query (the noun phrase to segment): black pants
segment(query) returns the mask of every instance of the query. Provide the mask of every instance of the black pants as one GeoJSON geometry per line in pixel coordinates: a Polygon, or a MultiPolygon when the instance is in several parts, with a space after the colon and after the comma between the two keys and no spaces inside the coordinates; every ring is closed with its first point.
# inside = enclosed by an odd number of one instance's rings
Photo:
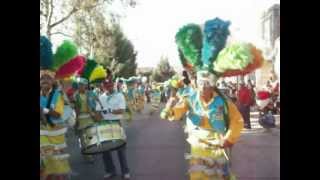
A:
{"type": "Polygon", "coordinates": [[[244,126],[247,128],[251,128],[250,115],[250,107],[251,106],[247,105],[240,104],[239,110],[244,120],[244,126]]]}
{"type": "MultiPolygon", "coordinates": [[[[129,170],[127,162],[126,153],[126,145],[114,151],[117,151],[118,158],[120,163],[121,171],[123,175],[130,172],[129,171],[129,170]]],[[[116,174],[116,170],[113,161],[111,151],[107,151],[103,153],[103,161],[105,168],[105,170],[107,173],[116,174]]]]}

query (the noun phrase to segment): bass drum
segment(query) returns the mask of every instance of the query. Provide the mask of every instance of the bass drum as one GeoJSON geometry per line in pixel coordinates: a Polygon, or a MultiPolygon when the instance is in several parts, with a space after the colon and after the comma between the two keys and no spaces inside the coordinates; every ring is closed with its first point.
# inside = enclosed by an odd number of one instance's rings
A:
{"type": "Polygon", "coordinates": [[[119,122],[106,121],[102,121],[98,123],[97,123],[82,130],[81,131],[80,136],[81,150],[82,154],[91,155],[101,153],[108,151],[115,150],[125,145],[126,143],[126,136],[123,128],[121,127],[119,122]]]}

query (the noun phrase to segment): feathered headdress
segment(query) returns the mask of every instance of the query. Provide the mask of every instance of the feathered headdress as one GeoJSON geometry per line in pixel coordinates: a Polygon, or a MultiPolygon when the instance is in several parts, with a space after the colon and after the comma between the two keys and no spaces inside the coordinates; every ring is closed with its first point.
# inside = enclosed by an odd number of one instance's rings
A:
{"type": "Polygon", "coordinates": [[[84,64],[84,57],[80,56],[78,56],[78,52],[77,47],[73,42],[69,41],[63,41],[63,43],[59,46],[54,55],[52,49],[52,45],[50,41],[47,37],[43,36],[40,36],[40,68],[42,73],[50,74],[51,76],[55,76],[55,78],[60,79],[64,79],[68,78],[82,69],[84,64]]]}
{"type": "Polygon", "coordinates": [[[52,44],[48,38],[44,36],[40,36],[40,78],[45,74],[50,76],[53,77],[55,76],[55,72],[51,70],[51,69],[53,62],[53,57],[52,44]]]}
{"type": "Polygon", "coordinates": [[[203,28],[196,24],[189,24],[182,27],[177,33],[175,37],[176,43],[178,47],[179,56],[182,64],[185,69],[195,71],[195,72],[204,71],[209,72],[217,77],[224,76],[228,76],[245,75],[262,66],[263,58],[260,50],[259,50],[251,44],[245,43],[233,43],[226,46],[227,38],[230,33],[229,30],[230,22],[221,20],[220,18],[214,18],[216,19],[206,21],[203,28]]]}
{"type": "Polygon", "coordinates": [[[92,59],[88,59],[86,62],[84,69],[82,70],[81,77],[87,79],[90,83],[101,82],[107,77],[107,73],[105,69],[104,69],[102,65],[99,65],[96,61],[92,59]]]}
{"type": "Polygon", "coordinates": [[[52,65],[53,61],[52,43],[50,41],[47,37],[44,36],[40,36],[40,69],[50,69],[52,65]]]}
{"type": "Polygon", "coordinates": [[[77,56],[71,60],[70,61],[59,68],[56,73],[56,78],[62,79],[63,78],[69,77],[77,74],[84,68],[85,62],[85,57],[80,55],[78,56],[77,56]]]}
{"type": "Polygon", "coordinates": [[[180,77],[176,75],[174,76],[168,80],[164,82],[164,86],[166,87],[178,89],[184,86],[183,85],[182,79],[178,78],[180,77]]]}
{"type": "Polygon", "coordinates": [[[54,58],[52,66],[52,69],[56,71],[61,67],[70,61],[78,55],[78,52],[77,47],[73,42],[65,40],[61,45],[57,48],[56,53],[55,53],[53,58],[54,58]]]}
{"type": "Polygon", "coordinates": [[[136,81],[138,80],[135,76],[133,76],[129,78],[124,80],[124,81],[127,85],[131,85],[138,82],[136,81]]]}

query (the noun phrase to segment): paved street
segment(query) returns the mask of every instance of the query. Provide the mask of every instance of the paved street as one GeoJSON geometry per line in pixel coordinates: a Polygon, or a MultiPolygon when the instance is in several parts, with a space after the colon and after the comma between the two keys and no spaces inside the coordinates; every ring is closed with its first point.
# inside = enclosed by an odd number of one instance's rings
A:
{"type": "MultiPolygon", "coordinates": [[[[183,180],[188,179],[187,173],[187,163],[184,159],[184,153],[188,151],[188,146],[185,140],[185,135],[183,131],[183,122],[171,122],[159,119],[159,113],[149,116],[149,107],[146,107],[142,114],[137,114],[132,122],[127,129],[128,143],[127,147],[128,161],[131,173],[132,180],[183,180]]],[[[276,180],[280,179],[280,129],[276,128],[269,132],[265,132],[258,124],[253,112],[252,117],[252,130],[244,130],[239,142],[232,150],[233,168],[239,180],[276,180]]],[[[70,160],[73,171],[71,180],[102,180],[104,172],[100,154],[96,158],[95,164],[86,164],[81,157],[77,142],[71,131],[68,136],[69,142],[69,147],[71,154],[70,160]]],[[[118,162],[118,158],[114,157],[117,168],[117,173],[120,174],[118,162]]],[[[121,179],[121,178],[119,176],[114,180],[121,179]]]]}

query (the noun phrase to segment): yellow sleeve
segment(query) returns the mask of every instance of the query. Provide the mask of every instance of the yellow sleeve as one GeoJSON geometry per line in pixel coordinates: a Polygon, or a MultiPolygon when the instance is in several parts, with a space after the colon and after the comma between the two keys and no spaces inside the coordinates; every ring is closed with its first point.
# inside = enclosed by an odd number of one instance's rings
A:
{"type": "Polygon", "coordinates": [[[60,95],[56,104],[54,111],[60,114],[61,115],[63,115],[64,103],[63,97],[60,95]]]}
{"type": "Polygon", "coordinates": [[[161,118],[167,119],[171,121],[176,120],[181,120],[181,119],[183,116],[188,110],[188,106],[186,101],[184,100],[180,103],[179,103],[173,107],[168,109],[169,108],[165,108],[162,112],[162,114],[166,114],[161,116],[163,117],[161,118]],[[165,117],[167,118],[164,118],[165,117]]]}
{"type": "Polygon", "coordinates": [[[242,116],[235,105],[235,104],[231,103],[233,102],[228,101],[228,109],[230,124],[229,123],[229,128],[226,134],[225,139],[229,141],[229,142],[233,144],[236,143],[240,136],[242,128],[243,129],[244,124],[242,116]]]}

